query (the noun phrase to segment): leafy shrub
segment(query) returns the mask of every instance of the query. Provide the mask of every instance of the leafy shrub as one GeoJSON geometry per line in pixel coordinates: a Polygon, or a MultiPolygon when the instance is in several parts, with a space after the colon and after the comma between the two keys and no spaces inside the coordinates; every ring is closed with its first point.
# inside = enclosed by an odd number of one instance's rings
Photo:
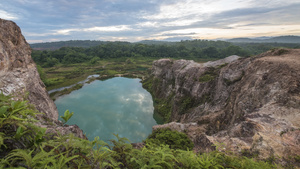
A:
{"type": "Polygon", "coordinates": [[[171,131],[173,130],[167,128],[165,129],[158,129],[153,131],[148,137],[145,141],[145,142],[149,144],[162,145],[168,145],[173,149],[192,150],[194,146],[193,142],[188,138],[186,134],[176,131],[171,131]]]}
{"type": "Polygon", "coordinates": [[[14,149],[30,147],[37,143],[38,139],[36,133],[40,131],[40,127],[31,124],[38,121],[34,119],[37,114],[36,110],[30,105],[25,101],[16,101],[12,100],[10,96],[6,96],[0,92],[0,148],[1,146],[0,157],[5,156],[8,152],[14,150],[14,149]]]}
{"type": "Polygon", "coordinates": [[[151,144],[147,144],[146,146],[141,149],[142,150],[136,149],[132,150],[132,151],[129,157],[130,157],[130,167],[133,168],[167,168],[171,169],[176,167],[176,163],[175,162],[177,161],[174,155],[174,150],[170,149],[168,145],[164,145],[158,146],[151,144]]]}
{"type": "Polygon", "coordinates": [[[179,166],[182,168],[206,168],[225,168],[221,165],[223,161],[222,157],[222,153],[217,152],[217,151],[210,153],[206,153],[197,156],[194,152],[190,151],[177,150],[176,152],[176,156],[178,160],[179,166]]]}
{"type": "Polygon", "coordinates": [[[67,123],[69,119],[73,116],[74,112],[71,112],[70,114],[69,110],[67,110],[64,112],[64,116],[60,116],[64,121],[64,123],[67,123]]]}

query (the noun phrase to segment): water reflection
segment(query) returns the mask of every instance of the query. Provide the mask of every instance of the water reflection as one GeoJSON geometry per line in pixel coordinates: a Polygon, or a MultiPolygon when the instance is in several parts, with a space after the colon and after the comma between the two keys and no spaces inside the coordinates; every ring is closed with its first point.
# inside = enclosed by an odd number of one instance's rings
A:
{"type": "Polygon", "coordinates": [[[118,134],[122,137],[126,137],[133,142],[139,142],[146,138],[152,131],[152,126],[157,124],[153,118],[153,110],[154,112],[152,97],[145,89],[143,89],[139,79],[132,79],[120,77],[116,77],[105,81],[95,81],[90,84],[86,84],[82,89],[75,91],[68,95],[59,98],[55,101],[60,115],[62,115],[66,109],[74,112],[73,117],[69,120],[68,124],[77,124],[86,134],[91,141],[94,137],[99,136],[102,140],[107,141],[114,138],[113,133],[118,134]]]}

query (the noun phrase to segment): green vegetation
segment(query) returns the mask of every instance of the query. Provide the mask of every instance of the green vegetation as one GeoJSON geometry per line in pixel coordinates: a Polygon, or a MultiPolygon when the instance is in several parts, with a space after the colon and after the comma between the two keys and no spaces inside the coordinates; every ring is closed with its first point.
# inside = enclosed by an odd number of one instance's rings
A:
{"type": "Polygon", "coordinates": [[[169,58],[180,59],[178,58],[192,59],[198,61],[204,61],[213,60],[235,54],[243,56],[248,56],[247,52],[238,47],[232,47],[231,43],[219,41],[196,40],[192,41],[185,41],[173,43],[151,44],[120,42],[105,42],[81,41],[74,41],[50,43],[39,44],[31,45],[43,50],[45,48],[41,46],[53,46],[49,48],[58,50],[46,50],[42,51],[38,50],[32,50],[32,59],[37,63],[39,72],[42,80],[46,86],[48,90],[71,85],[83,80],[89,75],[94,74],[100,74],[102,78],[109,78],[118,75],[143,78],[147,74],[146,70],[152,66],[152,61],[161,58],[169,58]],[[58,46],[76,46],[75,44],[79,44],[77,46],[85,46],[83,47],[62,47],[58,49],[58,46]],[[95,46],[90,44],[98,44],[95,46]]]}
{"type": "Polygon", "coordinates": [[[61,47],[60,49],[52,51],[46,50],[43,51],[33,50],[32,56],[35,62],[39,64],[43,67],[52,67],[58,64],[70,64],[81,63],[85,62],[91,64],[98,63],[99,59],[124,58],[136,58],[140,57],[153,58],[185,58],[189,59],[218,58],[223,58],[233,54],[242,56],[246,56],[250,54],[250,53],[237,46],[235,46],[228,42],[218,41],[196,40],[191,41],[184,41],[175,43],[171,43],[156,45],[149,45],[140,43],[118,42],[113,42],[103,43],[97,46],[92,47],[88,48],[78,47],[61,47]]]}
{"type": "MultiPolygon", "coordinates": [[[[116,140],[110,140],[112,146],[97,138],[91,141],[78,138],[73,135],[60,135],[46,134],[46,129],[35,125],[37,112],[34,108],[25,101],[15,101],[1,94],[0,99],[0,168],[127,168],[281,168],[272,163],[276,160],[260,161],[246,157],[237,156],[219,151],[197,154],[192,151],[193,144],[183,133],[175,132],[167,129],[154,131],[145,141],[145,146],[140,149],[133,148],[128,139],[116,135],[116,140]]],[[[33,51],[32,56],[35,62],[39,65],[38,70],[43,81],[49,90],[60,87],[71,85],[83,80],[90,74],[100,74],[102,79],[119,75],[142,78],[147,75],[147,69],[152,66],[152,61],[160,58],[191,59],[198,61],[204,61],[213,60],[235,54],[242,56],[257,54],[281,45],[279,44],[233,44],[229,42],[198,40],[169,43],[158,43],[148,42],[138,43],[116,42],[102,42],[96,45],[90,45],[82,47],[61,47],[61,44],[52,48],[59,50],[47,51],[33,51]]],[[[170,94],[167,99],[154,99],[155,108],[166,122],[170,119],[174,94],[170,94]]],[[[216,72],[219,68],[210,69],[198,79],[202,83],[211,81],[216,78],[216,72]]],[[[160,83],[159,79],[150,79],[143,82],[143,86],[152,92],[159,92],[154,87],[160,83]]],[[[189,98],[183,98],[182,103],[185,111],[193,104],[193,100],[189,98]]],[[[67,112],[63,117],[65,122],[69,120],[73,113],[67,112]]],[[[208,93],[199,102],[205,102],[211,100],[208,93]]],[[[80,85],[64,91],[64,94],[81,87],[80,85]]],[[[292,157],[295,162],[299,161],[299,157],[292,157]]],[[[246,151],[243,153],[248,155],[246,151]]]]}
{"type": "Polygon", "coordinates": [[[161,81],[157,78],[149,77],[143,81],[142,82],[143,88],[144,88],[151,93],[153,97],[154,107],[155,112],[154,113],[159,115],[163,120],[165,123],[168,122],[169,122],[171,116],[172,106],[172,101],[175,94],[174,93],[168,94],[170,95],[166,98],[168,99],[161,98],[157,98],[153,96],[154,93],[159,93],[160,91],[153,87],[157,87],[161,85],[161,81]]]}
{"type": "Polygon", "coordinates": [[[200,77],[199,78],[199,82],[206,83],[204,82],[209,82],[213,80],[217,77],[219,69],[217,68],[212,67],[208,67],[204,74],[200,77]]]}
{"type": "Polygon", "coordinates": [[[66,122],[73,116],[74,112],[71,112],[70,114],[69,110],[67,110],[64,112],[64,116],[60,116],[64,121],[64,123],[68,123],[66,122]]]}
{"type": "Polygon", "coordinates": [[[227,63],[214,67],[207,67],[203,75],[199,78],[199,82],[206,83],[204,82],[209,82],[213,80],[218,76],[220,69],[226,66],[228,64],[227,63]]]}
{"type": "Polygon", "coordinates": [[[86,47],[84,48],[96,46],[109,42],[102,41],[88,40],[69,40],[71,41],[66,41],[52,42],[40,43],[30,44],[31,47],[35,49],[46,50],[46,49],[51,50],[60,49],[58,48],[65,47],[86,47]]]}
{"type": "MultiPolygon", "coordinates": [[[[245,157],[240,157],[217,151],[217,150],[209,153],[197,154],[191,151],[192,144],[185,134],[171,131],[167,129],[157,131],[152,133],[146,141],[145,147],[139,149],[135,149],[126,138],[121,138],[116,134],[116,140],[111,140],[112,146],[97,138],[91,141],[78,138],[73,135],[54,135],[46,132],[46,129],[35,125],[37,112],[32,105],[30,105],[25,101],[15,101],[8,96],[0,94],[0,168],[91,168],[172,168],[246,168],[278,168],[281,167],[262,161],[258,161],[245,157]]],[[[294,157],[295,161],[300,157],[294,157]]]]}
{"type": "MultiPolygon", "coordinates": [[[[270,44],[234,43],[219,41],[197,40],[186,40],[188,41],[174,42],[143,41],[139,43],[119,42],[85,41],[70,41],[36,44],[30,45],[36,49],[32,53],[32,57],[39,67],[38,68],[41,78],[48,90],[68,86],[74,84],[87,78],[88,75],[95,74],[100,74],[102,79],[110,78],[116,76],[137,77],[142,79],[147,74],[146,70],[152,66],[152,61],[162,58],[185,59],[191,59],[200,62],[219,59],[232,55],[247,56],[261,53],[276,47],[290,47],[295,48],[297,44],[270,44]]],[[[214,76],[208,74],[201,78],[200,81],[208,81],[212,80],[214,76]]]]}
{"type": "Polygon", "coordinates": [[[279,49],[278,51],[278,55],[281,55],[289,53],[288,52],[288,50],[283,48],[284,49],[279,49]]]}
{"type": "MultiPolygon", "coordinates": [[[[75,84],[80,81],[85,80],[89,75],[94,74],[100,74],[100,79],[104,79],[113,77],[119,75],[127,77],[137,77],[143,79],[147,72],[146,70],[151,67],[153,59],[151,58],[146,58],[140,57],[142,58],[124,58],[106,59],[102,59],[94,64],[90,64],[89,62],[85,63],[67,64],[60,64],[53,66],[55,67],[43,68],[39,67],[39,72],[42,80],[47,87],[47,90],[51,90],[57,88],[68,86],[75,84]]],[[[67,91],[62,92],[67,94],[67,91]]]]}
{"type": "Polygon", "coordinates": [[[154,108],[156,112],[154,113],[158,113],[163,118],[165,123],[169,122],[170,120],[172,109],[171,104],[169,100],[172,100],[171,99],[171,98],[168,100],[160,99],[154,99],[154,108]]]}
{"type": "Polygon", "coordinates": [[[63,89],[64,90],[54,92],[50,94],[50,98],[54,100],[58,97],[63,95],[68,94],[75,90],[81,89],[83,86],[83,84],[77,84],[72,87],[63,89]]]}
{"type": "Polygon", "coordinates": [[[183,98],[182,98],[180,102],[178,103],[181,103],[180,110],[180,114],[183,114],[188,113],[188,110],[193,107],[194,103],[193,98],[188,96],[187,96],[183,98]]]}
{"type": "Polygon", "coordinates": [[[163,145],[167,145],[172,149],[191,150],[193,149],[194,145],[192,141],[188,138],[186,134],[176,131],[172,131],[171,129],[167,128],[163,129],[158,129],[153,131],[152,134],[150,134],[146,140],[145,139],[146,144],[154,144],[159,146],[163,145]]]}
{"type": "Polygon", "coordinates": [[[250,52],[250,55],[257,55],[270,50],[277,48],[295,48],[300,48],[300,44],[298,43],[243,43],[237,42],[239,43],[234,43],[232,44],[241,48],[246,51],[250,52]]]}
{"type": "Polygon", "coordinates": [[[199,81],[205,83],[203,82],[208,82],[214,80],[215,79],[215,75],[213,74],[205,74],[199,78],[199,81]]]}

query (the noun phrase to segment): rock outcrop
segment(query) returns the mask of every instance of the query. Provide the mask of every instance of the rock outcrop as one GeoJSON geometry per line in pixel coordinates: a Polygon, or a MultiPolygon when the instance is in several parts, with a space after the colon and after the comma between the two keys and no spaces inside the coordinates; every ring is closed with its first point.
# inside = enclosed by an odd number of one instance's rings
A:
{"type": "Polygon", "coordinates": [[[56,107],[54,103],[50,98],[46,90],[45,86],[41,80],[37,71],[36,66],[31,57],[31,49],[29,45],[22,34],[20,29],[14,22],[0,19],[0,91],[6,95],[12,95],[16,99],[24,99],[25,97],[30,101],[28,102],[35,106],[37,110],[43,113],[43,115],[37,117],[40,119],[41,123],[40,125],[48,128],[52,131],[56,130],[62,133],[74,133],[78,136],[83,137],[82,131],[76,126],[72,126],[72,130],[67,129],[71,127],[62,127],[62,124],[58,120],[58,112],[56,107]],[[44,123],[42,123],[46,121],[52,121],[55,125],[48,126],[44,123]]]}
{"type": "Polygon", "coordinates": [[[154,62],[151,72],[151,76],[144,81],[144,85],[152,94],[156,101],[156,110],[171,122],[180,122],[159,126],[154,126],[154,128],[167,127],[185,131],[194,142],[197,150],[205,150],[210,149],[213,144],[220,143],[224,143],[227,150],[235,152],[255,154],[262,158],[278,156],[286,158],[293,156],[300,155],[300,49],[277,49],[254,57],[240,58],[236,56],[232,56],[223,60],[209,63],[197,63],[193,61],[181,60],[174,61],[169,59],[162,59],[154,62]],[[164,107],[170,108],[170,111],[166,111],[164,107]]]}

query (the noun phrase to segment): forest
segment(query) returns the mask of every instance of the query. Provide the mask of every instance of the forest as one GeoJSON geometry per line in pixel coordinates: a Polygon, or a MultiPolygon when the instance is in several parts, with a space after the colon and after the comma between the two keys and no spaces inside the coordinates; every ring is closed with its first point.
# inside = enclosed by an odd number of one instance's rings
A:
{"type": "MultiPolygon", "coordinates": [[[[299,48],[299,44],[277,43],[233,43],[222,41],[194,40],[185,40],[187,41],[175,42],[143,41],[139,43],[119,42],[104,42],[100,43],[99,41],[69,41],[62,43],[61,41],[60,46],[72,46],[70,47],[62,47],[56,50],[33,50],[32,56],[35,62],[43,67],[52,67],[58,64],[70,64],[88,62],[93,64],[94,63],[101,59],[118,58],[124,57],[129,58],[145,57],[158,59],[159,58],[189,59],[197,60],[202,59],[217,59],[224,58],[231,55],[238,55],[244,57],[258,54],[274,48],[280,47],[299,48]],[[73,47],[75,46],[81,46],[79,47],[73,47]]],[[[49,49],[53,49],[54,46],[48,45],[49,49]]],[[[53,45],[58,47],[59,45],[53,45]]]]}

